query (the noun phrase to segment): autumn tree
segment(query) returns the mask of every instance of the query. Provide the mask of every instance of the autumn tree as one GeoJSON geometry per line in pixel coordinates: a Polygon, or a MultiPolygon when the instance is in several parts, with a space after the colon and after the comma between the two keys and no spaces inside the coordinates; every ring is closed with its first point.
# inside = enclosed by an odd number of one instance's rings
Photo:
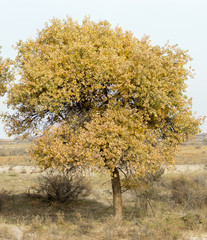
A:
{"type": "Polygon", "coordinates": [[[8,134],[16,134],[33,132],[42,129],[42,133],[31,147],[31,156],[36,159],[39,165],[45,168],[55,167],[61,169],[69,166],[84,167],[96,171],[105,171],[109,173],[112,181],[114,212],[117,219],[122,219],[122,205],[120,173],[133,177],[143,176],[147,173],[156,171],[160,166],[171,164],[176,151],[177,146],[188,138],[198,133],[200,121],[193,116],[191,108],[191,101],[185,94],[186,86],[185,82],[192,74],[187,64],[191,59],[187,53],[176,46],[166,45],[162,47],[152,45],[147,37],[138,40],[130,31],[124,31],[119,27],[114,28],[106,21],[94,22],[86,17],[81,24],[68,18],[64,20],[54,19],[39,32],[34,40],[30,39],[24,42],[20,41],[17,45],[18,54],[15,61],[15,66],[20,76],[20,80],[12,83],[8,89],[7,105],[16,110],[13,114],[4,115],[8,134]]]}
{"type": "MultiPolygon", "coordinates": [[[[0,55],[0,96],[3,96],[5,94],[9,81],[13,80],[13,76],[12,71],[10,67],[11,65],[10,66],[10,61],[7,57],[7,59],[3,59],[0,55]]],[[[0,48],[1,50],[1,46],[0,48]]]]}

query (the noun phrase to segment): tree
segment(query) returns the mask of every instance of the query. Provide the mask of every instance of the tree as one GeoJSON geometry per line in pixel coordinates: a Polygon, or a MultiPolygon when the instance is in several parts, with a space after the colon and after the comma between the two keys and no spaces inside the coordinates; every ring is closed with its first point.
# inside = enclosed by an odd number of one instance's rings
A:
{"type": "Polygon", "coordinates": [[[0,96],[3,96],[4,95],[6,91],[6,87],[9,81],[13,79],[12,69],[11,71],[10,66],[10,60],[8,59],[3,59],[0,55],[0,96]]]}
{"type": "Polygon", "coordinates": [[[120,173],[134,177],[143,176],[147,173],[156,171],[161,165],[171,164],[178,144],[198,133],[201,120],[194,117],[191,108],[191,100],[184,94],[186,87],[185,81],[192,75],[191,70],[185,66],[191,60],[187,52],[180,49],[176,45],[152,46],[147,36],[139,40],[129,31],[124,32],[119,26],[113,29],[107,21],[94,22],[87,18],[80,24],[68,18],[64,20],[54,19],[42,29],[34,40],[20,41],[17,45],[18,54],[15,61],[15,66],[20,75],[20,80],[12,83],[8,91],[7,105],[15,109],[15,113],[5,115],[4,119],[7,125],[8,134],[15,134],[33,132],[38,129],[43,128],[42,135],[34,142],[31,148],[31,156],[37,160],[39,164],[45,168],[54,167],[61,169],[70,165],[88,167],[92,170],[107,171],[111,174],[115,218],[122,219],[122,206],[120,173]]]}

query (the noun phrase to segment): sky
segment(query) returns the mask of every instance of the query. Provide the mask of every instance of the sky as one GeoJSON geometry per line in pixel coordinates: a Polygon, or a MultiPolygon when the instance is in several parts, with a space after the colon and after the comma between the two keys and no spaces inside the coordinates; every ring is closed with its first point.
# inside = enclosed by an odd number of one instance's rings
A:
{"type": "MultiPolygon", "coordinates": [[[[114,27],[118,25],[124,29],[132,31],[135,36],[140,39],[145,35],[149,35],[153,45],[163,45],[169,40],[171,44],[176,44],[184,50],[189,50],[189,53],[193,60],[190,65],[195,69],[195,78],[187,81],[188,86],[187,91],[187,95],[193,99],[193,110],[197,116],[202,116],[207,115],[207,34],[207,13],[206,15],[207,4],[207,0],[111,0],[19,0],[0,0],[0,38],[1,54],[4,58],[8,57],[14,59],[16,52],[13,47],[20,40],[26,41],[29,38],[35,38],[38,29],[41,30],[44,26],[44,24],[54,17],[62,19],[68,16],[81,22],[85,16],[89,16],[93,21],[108,20],[114,27]]],[[[0,121],[0,138],[7,138],[3,125],[0,121]]],[[[7,111],[6,105],[2,102],[6,99],[0,98],[0,112],[7,111]]],[[[201,127],[203,132],[207,132],[207,122],[201,127]]]]}

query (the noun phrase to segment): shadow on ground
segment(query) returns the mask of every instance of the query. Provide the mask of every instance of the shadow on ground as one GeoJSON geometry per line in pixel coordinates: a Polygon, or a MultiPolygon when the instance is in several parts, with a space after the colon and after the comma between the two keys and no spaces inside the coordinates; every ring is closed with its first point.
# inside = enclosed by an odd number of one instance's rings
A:
{"type": "Polygon", "coordinates": [[[37,217],[43,220],[49,218],[53,221],[57,221],[58,214],[64,214],[64,219],[71,222],[76,222],[77,218],[85,218],[89,221],[97,220],[102,221],[108,217],[113,214],[113,209],[110,207],[98,202],[98,201],[86,199],[82,200],[78,200],[70,201],[66,203],[50,202],[43,198],[38,195],[20,194],[15,194],[5,193],[0,195],[0,212],[1,216],[5,219],[7,223],[14,224],[19,223],[23,221],[25,224],[29,224],[31,220],[37,217]]]}

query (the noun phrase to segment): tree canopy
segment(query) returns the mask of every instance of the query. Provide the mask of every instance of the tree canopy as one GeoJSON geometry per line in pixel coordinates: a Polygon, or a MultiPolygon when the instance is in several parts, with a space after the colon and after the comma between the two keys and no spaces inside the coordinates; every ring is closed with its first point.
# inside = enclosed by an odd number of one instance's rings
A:
{"type": "Polygon", "coordinates": [[[86,17],[81,24],[69,18],[63,20],[54,19],[39,32],[35,40],[19,41],[16,48],[18,52],[15,62],[15,66],[20,76],[20,80],[12,83],[8,89],[7,105],[16,110],[14,114],[8,114],[4,116],[9,134],[15,134],[33,132],[42,127],[43,133],[34,143],[31,149],[31,156],[37,160],[42,167],[62,167],[71,164],[78,166],[88,166],[110,172],[112,176],[112,186],[115,194],[117,185],[120,194],[120,186],[119,171],[136,176],[144,176],[146,172],[154,171],[162,165],[172,163],[177,145],[199,132],[200,119],[194,117],[191,108],[191,101],[185,94],[186,85],[185,81],[193,75],[187,64],[191,59],[187,52],[182,50],[176,45],[153,46],[147,36],[139,40],[130,31],[124,31],[119,27],[114,28],[106,21],[94,22],[86,17]]]}
{"type": "Polygon", "coordinates": [[[8,59],[3,59],[0,55],[0,96],[3,96],[5,93],[7,89],[7,85],[9,81],[13,79],[12,70],[11,72],[10,64],[10,60],[8,59]]]}

